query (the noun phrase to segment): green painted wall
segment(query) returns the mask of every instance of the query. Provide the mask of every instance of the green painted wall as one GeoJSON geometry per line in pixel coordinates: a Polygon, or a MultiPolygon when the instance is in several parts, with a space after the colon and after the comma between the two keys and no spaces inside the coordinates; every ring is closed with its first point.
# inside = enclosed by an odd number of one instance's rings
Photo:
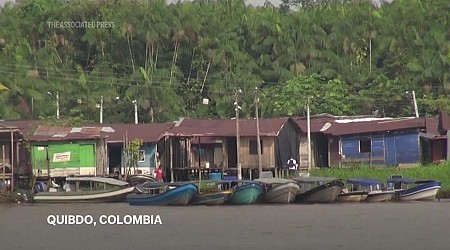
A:
{"type": "Polygon", "coordinates": [[[47,151],[48,153],[48,158],[50,162],[50,169],[54,169],[75,168],[91,168],[96,166],[95,144],[82,142],[82,143],[77,142],[69,143],[50,143],[45,143],[32,145],[32,163],[34,169],[47,169],[47,151]],[[55,159],[55,154],[65,156],[62,160],[55,159]],[[64,153],[70,153],[70,157],[66,156],[69,155],[64,153]]]}

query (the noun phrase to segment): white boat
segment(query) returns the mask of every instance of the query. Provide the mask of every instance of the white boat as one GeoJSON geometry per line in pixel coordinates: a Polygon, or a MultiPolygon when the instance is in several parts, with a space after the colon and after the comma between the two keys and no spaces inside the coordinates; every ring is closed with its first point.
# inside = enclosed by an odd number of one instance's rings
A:
{"type": "Polygon", "coordinates": [[[35,203],[36,202],[57,203],[78,202],[110,202],[125,201],[127,195],[133,192],[135,188],[133,187],[129,187],[128,183],[116,179],[99,177],[66,177],[66,183],[63,188],[55,192],[40,192],[32,196],[35,203]]]}
{"type": "Polygon", "coordinates": [[[357,202],[364,201],[367,197],[369,192],[365,191],[348,191],[345,187],[338,196],[335,201],[338,202],[357,202]]]}
{"type": "Polygon", "coordinates": [[[394,194],[394,191],[383,188],[383,184],[381,181],[370,179],[348,179],[347,182],[348,184],[352,184],[357,190],[368,191],[368,194],[366,199],[364,200],[367,202],[380,202],[387,201],[391,200],[394,194]]]}
{"type": "Polygon", "coordinates": [[[395,199],[402,201],[435,201],[437,193],[441,187],[441,182],[430,180],[424,180],[400,178],[392,178],[388,180],[388,184],[393,184],[395,193],[394,195],[395,199]]]}
{"type": "Polygon", "coordinates": [[[296,183],[294,181],[280,178],[261,178],[253,180],[260,183],[266,188],[263,194],[263,202],[271,203],[286,204],[290,203],[294,201],[296,196],[300,189],[300,186],[296,183]]]}

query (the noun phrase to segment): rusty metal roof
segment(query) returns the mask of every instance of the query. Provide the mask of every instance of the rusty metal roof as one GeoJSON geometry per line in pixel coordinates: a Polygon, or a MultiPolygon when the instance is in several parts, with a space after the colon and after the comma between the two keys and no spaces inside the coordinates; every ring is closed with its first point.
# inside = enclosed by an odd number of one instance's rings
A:
{"type": "MultiPolygon", "coordinates": [[[[181,118],[168,132],[169,136],[188,137],[231,137],[236,136],[236,119],[199,119],[181,118]]],[[[290,117],[281,117],[283,118],[259,119],[260,136],[273,137],[277,136],[287,122],[291,122],[296,126],[295,122],[290,117]]],[[[239,128],[240,136],[256,136],[256,119],[239,119],[239,128]]]]}
{"type": "Polygon", "coordinates": [[[106,126],[111,127],[115,131],[108,134],[108,143],[123,143],[126,136],[127,136],[129,141],[136,139],[141,139],[145,143],[155,143],[159,141],[174,124],[173,122],[168,122],[166,123],[156,123],[134,124],[91,124],[91,126],[106,126]]]}
{"type": "Polygon", "coordinates": [[[341,135],[360,134],[369,133],[384,132],[404,130],[417,129],[426,129],[426,118],[405,117],[403,118],[365,118],[359,119],[337,120],[330,122],[326,123],[321,131],[326,134],[334,135],[337,136],[341,135]]]}
{"type": "Polygon", "coordinates": [[[99,138],[103,138],[107,137],[107,132],[102,132],[103,128],[99,127],[66,127],[44,126],[38,126],[32,135],[27,138],[30,141],[52,141],[75,140],[91,140],[99,138]]]}

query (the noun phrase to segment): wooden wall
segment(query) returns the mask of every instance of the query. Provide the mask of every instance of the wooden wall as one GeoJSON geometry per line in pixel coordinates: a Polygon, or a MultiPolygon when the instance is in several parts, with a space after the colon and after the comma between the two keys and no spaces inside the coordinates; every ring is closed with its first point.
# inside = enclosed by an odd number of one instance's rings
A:
{"type": "MultiPolygon", "coordinates": [[[[301,136],[300,139],[299,157],[298,162],[300,170],[301,169],[308,168],[308,144],[307,137],[305,136],[301,136]]],[[[287,163],[282,163],[285,164],[287,163]]]]}
{"type": "MultiPolygon", "coordinates": [[[[256,137],[241,137],[240,145],[241,149],[240,159],[242,168],[258,168],[258,155],[250,155],[250,140],[256,140],[256,137]]],[[[266,167],[270,167],[275,166],[275,137],[260,137],[262,144],[262,166],[266,167]]]]}

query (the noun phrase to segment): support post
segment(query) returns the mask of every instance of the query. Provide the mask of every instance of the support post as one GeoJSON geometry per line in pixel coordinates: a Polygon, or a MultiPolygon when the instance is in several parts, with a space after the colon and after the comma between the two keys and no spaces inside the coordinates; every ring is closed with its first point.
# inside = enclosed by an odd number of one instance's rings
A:
{"type": "Polygon", "coordinates": [[[236,139],[237,157],[237,164],[238,176],[238,180],[242,180],[242,170],[240,160],[240,142],[239,123],[239,113],[240,107],[238,104],[238,94],[242,91],[238,90],[237,89],[235,96],[235,105],[236,123],[236,139]]]}
{"type": "Polygon", "coordinates": [[[260,179],[263,170],[262,169],[262,160],[261,143],[260,136],[259,117],[259,113],[258,108],[259,102],[258,89],[259,88],[255,87],[255,109],[256,123],[257,137],[257,141],[258,159],[258,163],[259,177],[260,179]]]}
{"type": "Polygon", "coordinates": [[[311,134],[310,113],[310,99],[308,96],[307,105],[307,132],[308,150],[308,171],[311,171],[312,167],[311,147],[311,134]]]}
{"type": "Polygon", "coordinates": [[[447,130],[447,161],[450,161],[450,130],[447,130]]]}
{"type": "Polygon", "coordinates": [[[5,159],[6,155],[5,154],[5,145],[2,145],[2,168],[3,172],[2,170],[3,176],[3,183],[5,192],[5,194],[7,189],[6,180],[6,172],[5,163],[6,165],[5,159]]]}
{"type": "Polygon", "coordinates": [[[11,141],[11,161],[11,192],[15,191],[14,190],[14,163],[15,165],[14,158],[14,136],[13,131],[14,130],[10,129],[11,141]]]}
{"type": "Polygon", "coordinates": [[[169,136],[169,147],[170,163],[170,167],[171,181],[173,184],[174,180],[173,163],[173,149],[172,142],[173,144],[172,140],[173,141],[169,136]]]}

